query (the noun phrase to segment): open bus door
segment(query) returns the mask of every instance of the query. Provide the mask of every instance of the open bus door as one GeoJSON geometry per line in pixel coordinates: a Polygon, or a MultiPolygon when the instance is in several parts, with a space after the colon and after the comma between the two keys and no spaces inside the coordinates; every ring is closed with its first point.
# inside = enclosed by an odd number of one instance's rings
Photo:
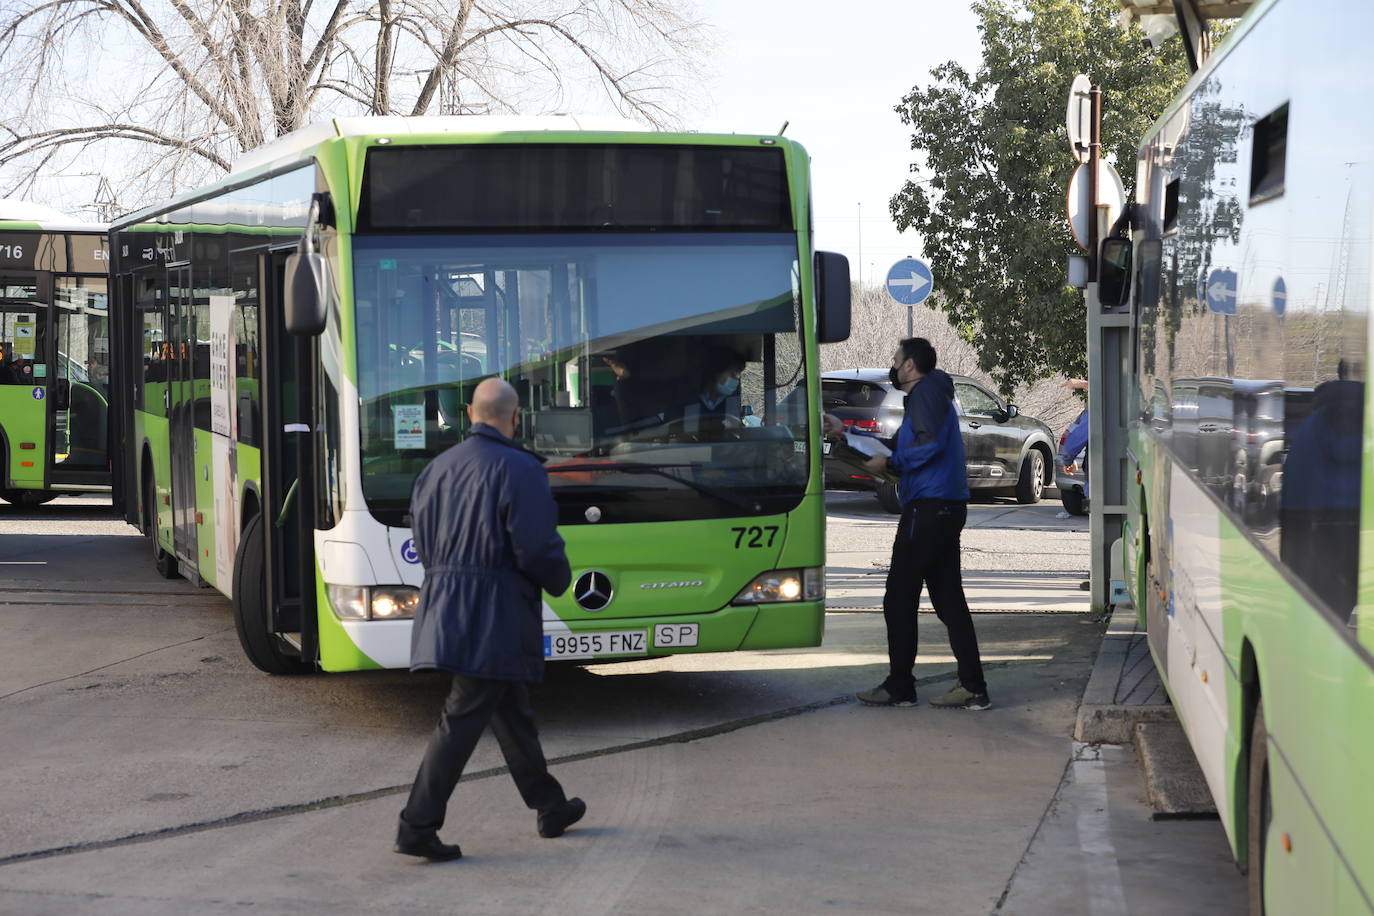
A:
{"type": "Polygon", "coordinates": [[[171,499],[174,551],[183,575],[201,585],[197,555],[195,443],[194,437],[196,329],[194,321],[190,266],[168,266],[166,305],[167,376],[166,395],[171,473],[171,499]]]}
{"type": "Polygon", "coordinates": [[[53,498],[47,489],[52,443],[52,422],[49,377],[51,274],[43,271],[6,270],[0,274],[0,462],[0,497],[11,503],[34,506],[53,498]]]}
{"type": "Polygon", "coordinates": [[[50,440],[48,481],[59,490],[105,490],[111,483],[109,447],[110,401],[110,322],[106,295],[106,280],[97,278],[58,277],[49,313],[48,362],[50,440]]]}
{"type": "Polygon", "coordinates": [[[262,432],[261,507],[257,520],[247,522],[235,574],[235,613],[241,642],[252,663],[271,674],[312,669],[318,655],[313,538],[315,525],[316,487],[313,472],[315,341],[287,335],[283,319],[285,264],[291,249],[263,253],[259,263],[263,301],[260,311],[263,351],[261,392],[263,416],[262,432]]]}

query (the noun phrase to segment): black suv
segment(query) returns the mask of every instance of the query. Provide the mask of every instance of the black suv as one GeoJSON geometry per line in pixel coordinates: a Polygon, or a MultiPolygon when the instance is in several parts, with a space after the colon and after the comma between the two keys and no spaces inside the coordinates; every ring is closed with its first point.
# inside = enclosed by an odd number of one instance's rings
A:
{"type": "MultiPolygon", "coordinates": [[[[1016,405],[1006,403],[972,378],[956,375],[952,377],[966,455],[968,486],[975,494],[1015,496],[1019,503],[1029,504],[1038,502],[1054,471],[1054,440],[1048,426],[1037,419],[1020,415],[1016,405]]],[[[889,382],[887,369],[855,369],[821,374],[822,409],[839,419],[850,429],[886,437],[895,435],[903,417],[903,393],[889,382]]],[[[875,490],[880,502],[889,512],[900,512],[895,480],[873,476],[854,462],[833,458],[827,442],[824,466],[826,487],[875,490]]]]}

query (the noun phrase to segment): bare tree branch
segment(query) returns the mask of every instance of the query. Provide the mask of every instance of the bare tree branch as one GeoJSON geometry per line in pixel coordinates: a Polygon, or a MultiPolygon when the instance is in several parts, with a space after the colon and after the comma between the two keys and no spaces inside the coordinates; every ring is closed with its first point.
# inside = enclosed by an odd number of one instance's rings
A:
{"type": "Polygon", "coordinates": [[[666,124],[707,40],[703,27],[680,14],[677,0],[285,0],[21,0],[0,6],[0,79],[13,88],[0,110],[0,186],[34,189],[52,173],[73,170],[99,177],[109,166],[83,164],[92,157],[115,163],[122,198],[169,193],[228,168],[233,157],[319,117],[359,114],[420,115],[429,112],[536,112],[565,109],[594,95],[650,125],[666,124]]]}
{"type": "Polygon", "coordinates": [[[93,140],[108,139],[129,139],[188,151],[204,158],[223,169],[228,170],[229,162],[197,146],[193,141],[163,135],[144,127],[130,124],[109,124],[84,127],[56,129],[18,137],[8,143],[0,145],[0,166],[17,158],[43,149],[54,149],[72,143],[88,143],[93,140]]]}

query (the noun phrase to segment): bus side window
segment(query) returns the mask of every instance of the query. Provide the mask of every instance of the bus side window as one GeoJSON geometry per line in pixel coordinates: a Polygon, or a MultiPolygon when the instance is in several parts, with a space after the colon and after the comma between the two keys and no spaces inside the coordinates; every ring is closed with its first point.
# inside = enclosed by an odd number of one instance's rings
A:
{"type": "Polygon", "coordinates": [[[235,395],[237,418],[238,441],[250,445],[259,445],[261,416],[260,397],[260,358],[258,338],[258,305],[254,302],[240,305],[236,312],[235,395]]]}
{"type": "Polygon", "coordinates": [[[137,310],[141,318],[141,376],[136,395],[136,407],[156,415],[163,415],[167,375],[165,359],[165,333],[162,284],[156,278],[146,276],[136,279],[137,310]]]}
{"type": "Polygon", "coordinates": [[[1324,380],[1312,389],[1291,388],[1286,391],[1284,424],[1287,453],[1283,462],[1279,488],[1280,557],[1283,563],[1304,582],[1342,619],[1349,619],[1355,604],[1359,570],[1359,519],[1361,499],[1364,381],[1353,377],[1352,365],[1342,358],[1335,378],[1324,380]]]}

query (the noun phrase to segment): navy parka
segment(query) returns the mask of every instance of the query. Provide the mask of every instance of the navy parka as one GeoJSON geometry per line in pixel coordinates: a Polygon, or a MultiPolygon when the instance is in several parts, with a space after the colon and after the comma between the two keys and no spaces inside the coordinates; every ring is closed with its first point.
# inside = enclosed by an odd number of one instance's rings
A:
{"type": "Polygon", "coordinates": [[[411,511],[415,547],[426,573],[412,632],[411,670],[438,669],[473,677],[503,680],[539,681],[544,669],[541,589],[557,596],[567,590],[571,575],[562,537],[556,531],[557,509],[540,459],[519,447],[489,424],[477,423],[464,441],[437,456],[418,476],[412,492],[411,511]]]}

